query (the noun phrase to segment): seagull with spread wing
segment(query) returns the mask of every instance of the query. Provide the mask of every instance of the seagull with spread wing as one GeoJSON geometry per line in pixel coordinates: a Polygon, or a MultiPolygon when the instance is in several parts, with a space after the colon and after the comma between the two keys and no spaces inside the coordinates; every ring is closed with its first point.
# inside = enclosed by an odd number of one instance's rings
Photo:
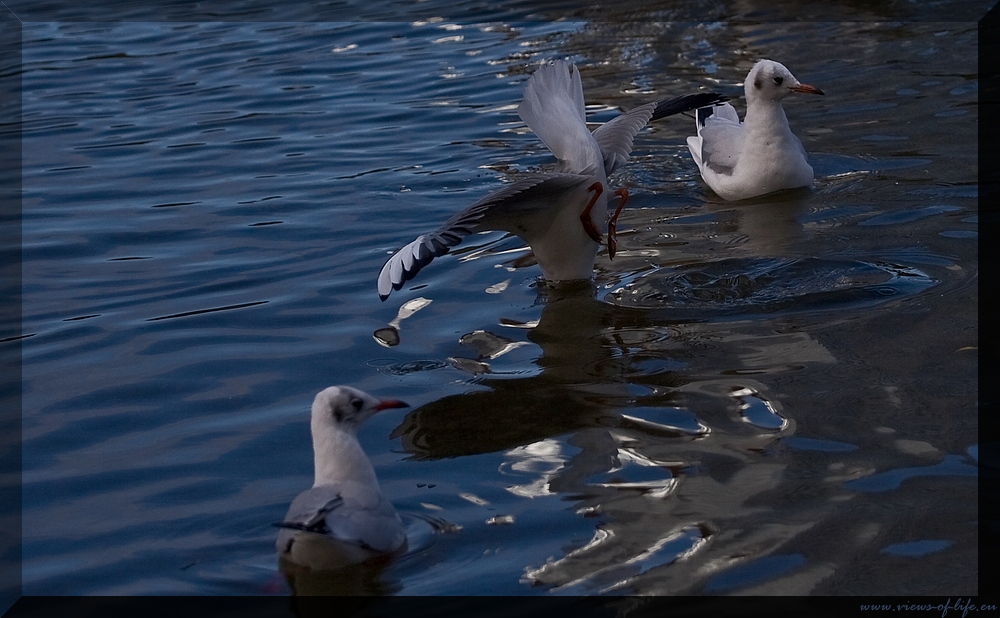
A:
{"type": "Polygon", "coordinates": [[[501,230],[517,235],[529,245],[546,280],[553,282],[590,279],[595,259],[603,240],[600,230],[607,224],[609,256],[613,257],[616,250],[615,221],[629,195],[624,188],[614,192],[619,198],[618,209],[608,218],[609,175],[629,159],[635,135],[651,120],[707,106],[725,99],[715,93],[699,93],[639,106],[609,121],[592,132],[587,128],[582,84],[579,72],[574,65],[558,60],[537,69],[525,85],[524,98],[518,109],[519,116],[557,158],[557,164],[552,172],[525,174],[514,182],[486,196],[449,219],[437,231],[422,235],[396,252],[384,265],[378,276],[378,294],[383,301],[435,258],[445,254],[466,236],[480,231],[501,230]]]}

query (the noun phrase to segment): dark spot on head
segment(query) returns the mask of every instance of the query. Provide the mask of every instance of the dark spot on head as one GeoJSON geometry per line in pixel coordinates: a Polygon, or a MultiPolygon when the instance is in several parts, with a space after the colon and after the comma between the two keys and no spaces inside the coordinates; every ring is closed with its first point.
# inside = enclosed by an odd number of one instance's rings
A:
{"type": "Polygon", "coordinates": [[[754,82],[753,84],[756,89],[761,89],[762,85],[761,81],[758,76],[758,78],[755,78],[754,82]]]}
{"type": "Polygon", "coordinates": [[[338,408],[336,409],[335,409],[333,414],[335,419],[338,423],[342,422],[343,418],[343,412],[338,408]]]}
{"type": "Polygon", "coordinates": [[[355,398],[350,402],[352,407],[357,411],[361,410],[364,404],[364,402],[359,398],[355,398]]]}
{"type": "Polygon", "coordinates": [[[776,76],[773,78],[773,82],[777,85],[781,85],[783,81],[783,77],[781,76],[776,76]]]}

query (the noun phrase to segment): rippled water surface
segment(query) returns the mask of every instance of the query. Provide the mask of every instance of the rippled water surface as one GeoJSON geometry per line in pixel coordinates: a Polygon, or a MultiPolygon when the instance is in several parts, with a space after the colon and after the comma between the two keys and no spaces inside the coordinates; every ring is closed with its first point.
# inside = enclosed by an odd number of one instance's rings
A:
{"type": "Polygon", "coordinates": [[[671,22],[668,11],[627,14],[614,21],[504,18],[335,23],[26,23],[23,28],[23,581],[25,594],[277,594],[348,591],[412,594],[977,594],[978,129],[976,23],[901,21],[902,15],[868,15],[858,5],[840,22],[774,23],[779,11],[736,24],[671,22]],[[619,254],[598,256],[594,286],[547,288],[523,243],[499,232],[473,236],[381,303],[374,277],[389,254],[514,176],[550,164],[548,152],[515,115],[524,81],[540,62],[562,56],[580,65],[590,117],[597,124],[646,100],[713,88],[735,96],[753,60],[773,57],[827,96],[788,98],[784,107],[818,174],[813,189],[725,203],[703,185],[683,143],[694,122],[685,116],[659,121],[636,137],[632,161],[613,180],[633,193],[619,223],[619,254]],[[308,415],[315,392],[341,382],[413,405],[376,416],[359,433],[384,487],[406,521],[411,550],[384,568],[346,574],[282,573],[274,554],[275,523],[313,477],[308,415]]]}

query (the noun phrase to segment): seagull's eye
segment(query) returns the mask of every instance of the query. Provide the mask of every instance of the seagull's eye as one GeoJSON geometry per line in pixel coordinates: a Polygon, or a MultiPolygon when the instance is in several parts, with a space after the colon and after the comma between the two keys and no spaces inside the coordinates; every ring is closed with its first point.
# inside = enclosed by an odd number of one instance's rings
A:
{"type": "Polygon", "coordinates": [[[777,85],[781,85],[783,81],[783,77],[781,76],[776,76],[773,78],[773,82],[777,85]]]}
{"type": "Polygon", "coordinates": [[[350,404],[356,411],[360,411],[364,405],[363,401],[359,398],[354,398],[350,403],[350,404]]]}

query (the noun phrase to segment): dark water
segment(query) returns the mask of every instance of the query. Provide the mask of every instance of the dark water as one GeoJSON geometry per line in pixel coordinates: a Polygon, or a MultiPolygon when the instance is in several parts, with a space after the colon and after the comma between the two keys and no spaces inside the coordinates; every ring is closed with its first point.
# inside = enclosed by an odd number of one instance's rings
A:
{"type": "Polygon", "coordinates": [[[976,23],[907,21],[843,5],[843,22],[774,23],[784,9],[757,7],[759,18],[734,24],[669,22],[669,11],[561,21],[492,12],[480,22],[441,19],[339,23],[26,23],[23,28],[23,581],[25,594],[289,594],[273,552],[275,528],[292,498],[312,481],[308,407],[316,391],[341,382],[414,404],[376,417],[360,433],[384,487],[407,521],[411,551],[381,572],[356,574],[360,580],[299,576],[299,592],[358,590],[407,594],[977,594],[978,187],[976,23]],[[740,203],[723,203],[702,184],[683,143],[694,122],[684,117],[663,120],[637,136],[632,161],[614,180],[632,191],[614,262],[600,254],[593,288],[548,290],[519,240],[496,233],[471,237],[381,304],[374,276],[389,253],[500,185],[507,174],[548,164],[546,150],[515,116],[523,83],[538,62],[566,56],[580,65],[591,118],[598,123],[645,101],[703,88],[735,94],[754,59],[773,57],[828,95],[787,99],[786,112],[818,172],[814,188],[740,203]],[[400,343],[386,348],[372,336],[392,323],[400,343]]]}

